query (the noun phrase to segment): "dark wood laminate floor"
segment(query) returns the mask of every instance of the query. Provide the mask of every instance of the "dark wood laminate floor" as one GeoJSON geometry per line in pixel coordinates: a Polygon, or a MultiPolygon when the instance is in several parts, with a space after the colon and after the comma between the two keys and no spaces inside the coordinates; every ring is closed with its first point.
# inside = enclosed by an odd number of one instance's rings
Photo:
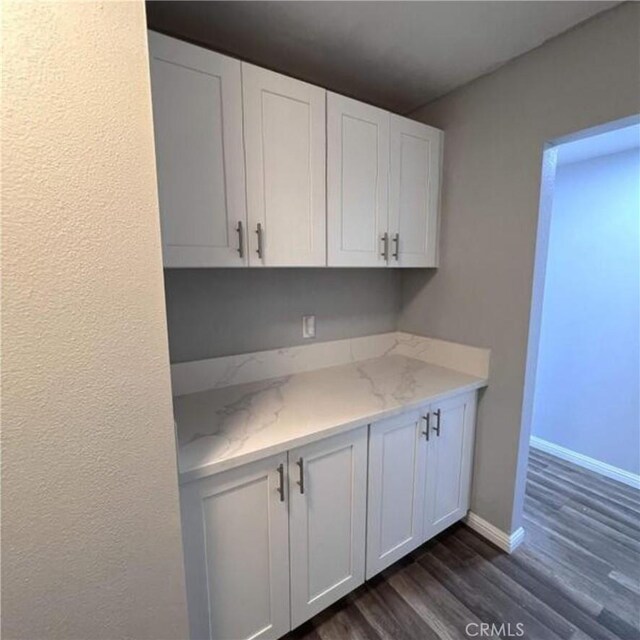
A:
{"type": "Polygon", "coordinates": [[[505,554],[461,523],[451,528],[286,637],[290,640],[379,640],[467,639],[474,637],[518,637],[544,640],[617,639],[640,639],[640,491],[592,473],[547,454],[531,450],[525,506],[525,541],[513,555],[505,554]],[[498,624],[498,634],[480,636],[480,623],[498,624]]]}

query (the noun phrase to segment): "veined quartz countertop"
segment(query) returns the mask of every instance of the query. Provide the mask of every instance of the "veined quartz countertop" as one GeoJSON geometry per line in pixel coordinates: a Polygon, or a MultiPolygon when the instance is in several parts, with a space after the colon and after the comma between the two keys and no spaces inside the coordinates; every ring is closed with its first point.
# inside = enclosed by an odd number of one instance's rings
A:
{"type": "Polygon", "coordinates": [[[199,478],[277,453],[457,394],[486,386],[488,380],[400,355],[386,355],[377,358],[270,379],[174,397],[174,410],[177,427],[179,472],[181,484],[199,478]]]}

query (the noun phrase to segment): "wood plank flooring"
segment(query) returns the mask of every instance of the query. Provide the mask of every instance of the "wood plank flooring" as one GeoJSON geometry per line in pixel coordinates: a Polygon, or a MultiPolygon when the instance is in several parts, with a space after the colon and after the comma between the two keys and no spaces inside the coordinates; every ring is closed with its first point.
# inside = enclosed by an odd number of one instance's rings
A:
{"type": "Polygon", "coordinates": [[[539,451],[531,449],[525,505],[525,541],[513,555],[503,553],[463,524],[455,525],[324,612],[287,636],[287,640],[416,640],[520,637],[541,640],[640,640],[640,492],[539,451]],[[480,635],[481,623],[494,624],[493,634],[480,635]]]}

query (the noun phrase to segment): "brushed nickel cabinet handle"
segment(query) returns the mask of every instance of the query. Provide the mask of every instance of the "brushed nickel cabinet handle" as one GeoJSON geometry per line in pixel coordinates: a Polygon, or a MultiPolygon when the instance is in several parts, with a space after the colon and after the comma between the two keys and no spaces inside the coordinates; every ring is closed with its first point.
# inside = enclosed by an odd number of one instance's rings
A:
{"type": "Polygon", "coordinates": [[[397,261],[399,260],[399,233],[395,233],[393,237],[393,242],[395,246],[395,250],[392,254],[393,258],[397,261]]]}
{"type": "Polygon", "coordinates": [[[422,435],[424,435],[427,442],[429,442],[430,436],[430,415],[428,412],[426,415],[422,416],[422,418],[425,422],[425,431],[422,431],[422,435]]]}
{"type": "Polygon", "coordinates": [[[297,481],[298,486],[299,484],[301,494],[304,494],[304,462],[302,457],[297,461],[296,465],[297,464],[299,468],[299,481],[297,481]]]}
{"type": "Polygon", "coordinates": [[[441,422],[441,410],[439,409],[433,412],[437,419],[437,424],[433,428],[439,438],[440,434],[441,422]]]}
{"type": "Polygon", "coordinates": [[[236,231],[238,235],[238,246],[237,251],[240,258],[244,258],[244,233],[243,228],[242,221],[238,221],[238,224],[236,228],[236,231]]]}
{"type": "Polygon", "coordinates": [[[284,475],[284,466],[285,465],[281,464],[277,467],[277,471],[279,476],[279,486],[277,490],[280,496],[280,502],[285,502],[284,475]]]}
{"type": "Polygon", "coordinates": [[[381,239],[383,244],[383,250],[381,254],[385,261],[388,261],[389,255],[389,236],[387,232],[386,232],[382,235],[381,239]]]}
{"type": "Polygon", "coordinates": [[[261,223],[257,223],[256,233],[257,235],[257,249],[256,251],[259,258],[262,259],[263,257],[263,228],[261,223]]]}

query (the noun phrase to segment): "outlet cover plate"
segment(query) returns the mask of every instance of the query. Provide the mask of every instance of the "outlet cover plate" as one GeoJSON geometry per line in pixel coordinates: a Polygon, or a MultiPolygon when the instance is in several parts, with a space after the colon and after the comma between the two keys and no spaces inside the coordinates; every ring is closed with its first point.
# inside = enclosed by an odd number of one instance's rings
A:
{"type": "Polygon", "coordinates": [[[315,315],[304,315],[302,318],[302,328],[303,338],[308,339],[315,338],[315,315]]]}

